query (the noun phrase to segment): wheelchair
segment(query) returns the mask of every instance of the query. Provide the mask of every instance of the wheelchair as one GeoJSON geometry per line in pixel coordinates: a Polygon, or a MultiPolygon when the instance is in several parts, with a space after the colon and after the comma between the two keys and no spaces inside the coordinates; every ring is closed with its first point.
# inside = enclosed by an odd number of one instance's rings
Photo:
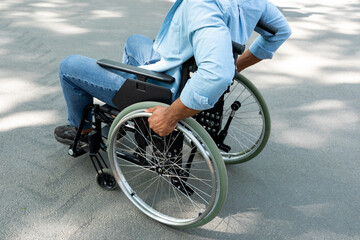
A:
{"type": "MultiPolygon", "coordinates": [[[[144,111],[150,107],[170,104],[172,95],[170,89],[154,84],[154,81],[170,83],[175,80],[171,76],[103,59],[97,62],[100,66],[134,74],[138,79],[127,79],[112,101],[116,106],[94,104],[86,107],[75,140],[68,150],[71,156],[76,157],[88,152],[97,174],[97,183],[104,189],[111,190],[119,186],[130,201],[140,210],[152,219],[173,227],[188,228],[197,227],[207,223],[217,216],[225,201],[227,193],[227,175],[225,164],[234,164],[246,162],[259,154],[266,145],[270,132],[270,116],[265,101],[255,86],[246,78],[236,71],[231,85],[220,98],[213,108],[203,111],[192,117],[180,121],[174,131],[166,137],[161,137],[150,129],[147,120],[151,114],[144,111]],[[93,115],[93,130],[89,135],[89,146],[86,150],[78,146],[80,135],[89,112],[93,115]],[[101,155],[100,150],[107,152],[110,168],[101,155]]],[[[180,90],[197,68],[193,57],[182,65],[180,90]]],[[[233,43],[234,59],[244,51],[244,46],[233,43]]]]}

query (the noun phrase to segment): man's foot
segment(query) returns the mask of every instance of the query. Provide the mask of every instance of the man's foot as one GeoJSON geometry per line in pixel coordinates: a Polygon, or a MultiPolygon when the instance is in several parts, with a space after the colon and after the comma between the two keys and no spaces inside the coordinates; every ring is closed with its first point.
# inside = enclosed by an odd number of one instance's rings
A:
{"type": "MultiPolygon", "coordinates": [[[[77,130],[77,128],[73,126],[69,125],[62,125],[64,126],[59,126],[55,128],[54,132],[54,136],[57,141],[63,144],[68,145],[72,145],[76,136],[77,130]]],[[[82,148],[84,148],[88,146],[88,134],[82,134],[78,143],[78,146],[82,148]]],[[[91,131],[86,131],[86,130],[84,131],[89,132],[91,131]]]]}

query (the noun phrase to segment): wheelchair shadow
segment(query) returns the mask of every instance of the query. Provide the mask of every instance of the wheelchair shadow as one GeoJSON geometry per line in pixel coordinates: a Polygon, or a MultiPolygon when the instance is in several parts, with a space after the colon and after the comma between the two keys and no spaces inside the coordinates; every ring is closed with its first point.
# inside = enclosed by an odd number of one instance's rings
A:
{"type": "Polygon", "coordinates": [[[247,194],[251,188],[258,188],[262,185],[252,184],[248,184],[253,180],[255,181],[251,173],[248,173],[239,166],[232,165],[227,167],[229,182],[228,196],[223,208],[217,217],[205,225],[196,229],[181,230],[189,234],[214,239],[240,239],[255,230],[261,217],[256,208],[248,208],[247,203],[249,199],[243,201],[238,197],[242,195],[248,197],[247,194]],[[241,182],[245,184],[235,184],[238,182],[241,182]]]}

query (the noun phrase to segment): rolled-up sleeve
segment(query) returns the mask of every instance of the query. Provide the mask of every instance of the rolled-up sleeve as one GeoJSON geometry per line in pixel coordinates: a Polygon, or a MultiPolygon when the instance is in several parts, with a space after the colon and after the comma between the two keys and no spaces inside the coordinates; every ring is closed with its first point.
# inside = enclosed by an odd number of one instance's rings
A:
{"type": "Polygon", "coordinates": [[[188,81],[181,93],[180,98],[184,105],[190,108],[198,110],[208,109],[214,106],[217,101],[231,83],[235,69],[232,53],[231,37],[228,29],[224,21],[223,16],[214,1],[191,1],[186,10],[189,35],[198,69],[188,81]]]}
{"type": "Polygon", "coordinates": [[[260,19],[279,29],[276,35],[273,35],[259,28],[255,28],[255,31],[260,34],[252,44],[249,49],[251,53],[255,56],[260,59],[271,59],[278,48],[289,38],[291,34],[291,30],[289,25],[282,13],[278,9],[275,5],[268,1],[266,7],[260,19]]]}

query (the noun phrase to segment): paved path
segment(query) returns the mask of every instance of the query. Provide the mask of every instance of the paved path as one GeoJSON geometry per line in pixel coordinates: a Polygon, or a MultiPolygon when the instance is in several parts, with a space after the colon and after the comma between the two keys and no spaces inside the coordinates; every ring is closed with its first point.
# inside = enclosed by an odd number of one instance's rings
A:
{"type": "Polygon", "coordinates": [[[220,215],[208,224],[198,229],[180,230],[169,228],[146,217],[133,206],[120,191],[104,192],[95,183],[95,174],[88,156],[73,159],[67,155],[67,148],[54,141],[52,132],[55,126],[66,123],[66,110],[57,75],[59,61],[69,54],[80,54],[96,58],[121,59],[122,47],[126,37],[134,33],[139,33],[154,37],[171,2],[163,0],[80,1],[60,0],[39,1],[31,0],[1,0],[0,6],[0,239],[255,239],[345,239],[360,239],[360,163],[359,159],[360,133],[359,123],[360,111],[360,46],[360,3],[355,0],[342,1],[326,0],[307,2],[296,0],[278,0],[274,1],[288,18],[293,30],[292,38],[280,50],[273,61],[267,61],[245,72],[261,90],[268,103],[272,117],[272,134],[266,149],[255,159],[245,164],[228,167],[229,183],[228,199],[220,215]]]}

